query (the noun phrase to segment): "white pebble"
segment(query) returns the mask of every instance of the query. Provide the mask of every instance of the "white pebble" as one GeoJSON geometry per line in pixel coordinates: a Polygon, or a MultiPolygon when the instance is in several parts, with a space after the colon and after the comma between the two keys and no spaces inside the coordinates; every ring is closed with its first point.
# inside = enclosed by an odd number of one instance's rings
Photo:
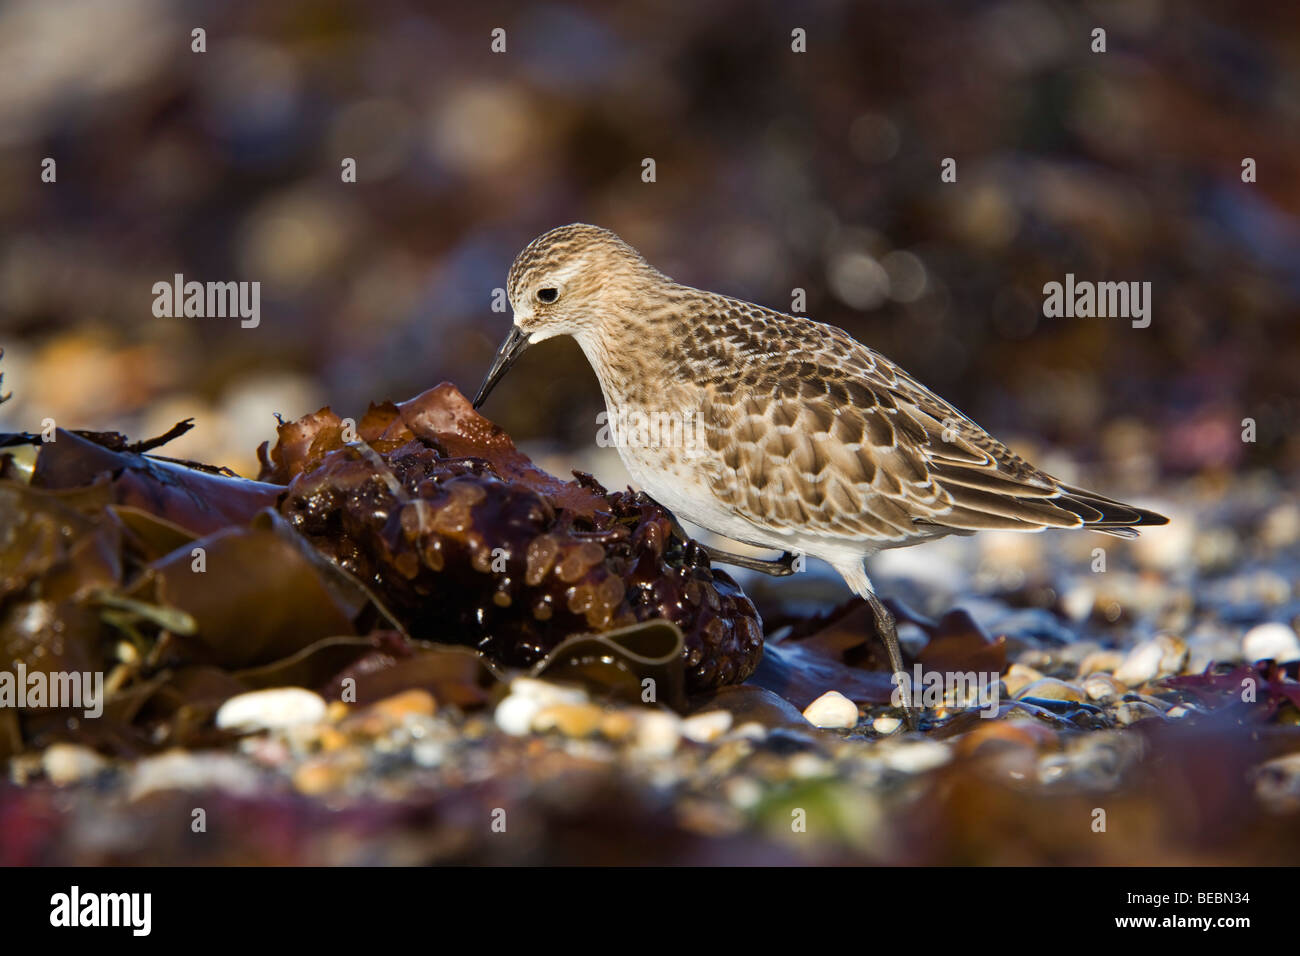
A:
{"type": "Polygon", "coordinates": [[[1270,659],[1282,664],[1300,659],[1300,638],[1292,628],[1281,622],[1271,622],[1258,625],[1250,629],[1244,636],[1242,642],[1242,651],[1246,660],[1252,663],[1257,661],[1270,659]]]}
{"type": "Polygon", "coordinates": [[[515,736],[524,736],[530,734],[533,721],[537,714],[541,712],[546,705],[541,700],[521,694],[511,693],[499,703],[494,713],[494,719],[498,727],[506,733],[515,736]]]}
{"type": "Polygon", "coordinates": [[[648,710],[638,714],[636,732],[636,749],[645,755],[654,756],[668,756],[678,747],[682,733],[682,720],[674,714],[665,711],[648,710]]]}
{"type": "Polygon", "coordinates": [[[216,753],[194,753],[177,748],[139,761],[134,768],[129,789],[129,799],[134,800],[154,791],[169,790],[200,790],[217,789],[245,796],[251,795],[258,790],[259,774],[248,763],[231,755],[216,753]]]}
{"type": "Polygon", "coordinates": [[[221,729],[242,732],[285,728],[299,724],[323,721],[328,707],[323,698],[311,691],[296,686],[255,691],[238,695],[225,701],[216,714],[216,726],[221,729]]]}
{"type": "Polygon", "coordinates": [[[934,769],[947,763],[952,757],[951,751],[947,745],[934,740],[921,740],[915,742],[900,744],[882,755],[882,760],[886,766],[901,772],[915,774],[934,769]]]}
{"type": "Polygon", "coordinates": [[[1180,639],[1170,635],[1160,635],[1153,639],[1141,642],[1131,650],[1114,674],[1115,679],[1129,686],[1138,686],[1157,677],[1174,675],[1180,673],[1188,657],[1188,646],[1180,639]]]}
{"type": "Polygon", "coordinates": [[[682,733],[686,738],[699,743],[705,743],[715,740],[724,734],[730,729],[733,719],[731,712],[721,710],[692,715],[684,719],[681,726],[682,733]]]}
{"type": "Polygon", "coordinates": [[[896,732],[902,725],[902,720],[896,717],[882,716],[874,719],[872,725],[873,729],[878,733],[882,735],[890,735],[896,732]]]}
{"type": "Polygon", "coordinates": [[[544,705],[571,704],[580,704],[588,701],[588,696],[581,688],[562,685],[531,677],[518,677],[510,682],[510,694],[535,700],[544,705]]]}
{"type": "Polygon", "coordinates": [[[84,746],[66,743],[57,743],[48,747],[42,755],[42,767],[48,779],[56,785],[61,786],[94,776],[108,766],[108,761],[98,753],[84,746]]]}
{"type": "Polygon", "coordinates": [[[813,726],[826,729],[850,729],[856,726],[859,716],[857,705],[839,692],[833,690],[827,692],[809,704],[802,714],[813,726]]]}

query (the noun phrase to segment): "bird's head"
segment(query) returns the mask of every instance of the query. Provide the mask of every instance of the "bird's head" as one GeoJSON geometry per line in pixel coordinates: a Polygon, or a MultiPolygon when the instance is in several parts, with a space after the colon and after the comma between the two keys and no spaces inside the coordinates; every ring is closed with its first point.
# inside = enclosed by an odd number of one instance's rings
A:
{"type": "Polygon", "coordinates": [[[608,229],[577,223],[552,229],[532,241],[516,258],[509,272],[506,291],[514,314],[512,329],[499,349],[473,403],[476,408],[529,346],[559,335],[583,336],[597,335],[606,323],[623,321],[627,313],[624,305],[637,295],[641,284],[667,281],[633,248],[608,229]]]}

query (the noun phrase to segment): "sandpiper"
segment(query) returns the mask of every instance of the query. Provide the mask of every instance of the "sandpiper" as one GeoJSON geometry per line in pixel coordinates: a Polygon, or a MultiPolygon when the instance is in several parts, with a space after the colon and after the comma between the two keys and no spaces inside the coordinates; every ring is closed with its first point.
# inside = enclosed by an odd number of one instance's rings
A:
{"type": "Polygon", "coordinates": [[[779,561],[761,561],[707,548],[713,559],[784,575],[800,553],[827,561],[870,604],[895,676],[903,671],[894,620],[876,596],[863,560],[881,550],[987,529],[1085,528],[1125,537],[1136,536],[1135,527],[1168,523],[1165,517],[1062,482],[1034,467],[885,357],[832,326],[677,283],[651,266],[635,249],[605,228],[573,223],[544,233],[518,254],[506,283],[515,321],[473,401],[476,408],[529,346],[560,334],[574,337],[597,375],[611,419],[699,423],[699,428],[669,428],[673,441],[618,442],[620,457],[640,487],[674,514],[732,540],[784,552],[779,561]]]}

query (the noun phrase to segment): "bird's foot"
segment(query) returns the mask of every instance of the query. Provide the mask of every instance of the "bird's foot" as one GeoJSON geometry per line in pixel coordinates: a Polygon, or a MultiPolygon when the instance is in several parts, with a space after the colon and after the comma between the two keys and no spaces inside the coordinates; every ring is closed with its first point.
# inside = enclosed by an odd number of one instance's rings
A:
{"type": "MultiPolygon", "coordinates": [[[[885,646],[896,685],[901,691],[911,686],[906,680],[894,616],[880,601],[874,593],[868,592],[864,595],[871,608],[877,629],[885,646]]],[[[919,726],[919,716],[909,693],[902,693],[902,699],[904,714],[904,721],[909,731],[916,731],[919,726]]]]}

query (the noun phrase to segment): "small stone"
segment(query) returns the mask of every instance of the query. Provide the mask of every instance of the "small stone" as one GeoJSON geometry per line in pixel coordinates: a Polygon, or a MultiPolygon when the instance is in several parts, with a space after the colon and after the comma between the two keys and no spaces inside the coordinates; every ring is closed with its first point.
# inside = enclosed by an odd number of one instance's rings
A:
{"type": "Polygon", "coordinates": [[[827,692],[809,704],[803,712],[805,719],[814,726],[825,729],[850,729],[856,726],[859,716],[857,705],[839,692],[833,690],[827,692]]]}
{"type": "Polygon", "coordinates": [[[1087,675],[1083,682],[1083,690],[1091,700],[1105,702],[1119,699],[1126,691],[1124,687],[1109,674],[1098,672],[1087,675]]]}
{"type": "Polygon", "coordinates": [[[1252,663],[1264,660],[1273,660],[1279,663],[1286,663],[1300,659],[1300,638],[1290,626],[1279,622],[1271,622],[1258,625],[1252,628],[1242,637],[1242,653],[1246,660],[1252,663]]]}
{"type": "Polygon", "coordinates": [[[594,734],[599,727],[604,716],[602,709],[590,703],[566,703],[546,706],[532,718],[531,730],[541,733],[554,730],[569,738],[582,738],[594,734]]]}
{"type": "Polygon", "coordinates": [[[1146,702],[1140,701],[1123,701],[1117,709],[1116,718],[1120,724],[1126,726],[1134,724],[1142,720],[1162,717],[1161,711],[1146,702]]]}
{"type": "Polygon", "coordinates": [[[750,777],[738,776],[727,780],[723,786],[724,795],[731,805],[743,810],[754,808],[761,800],[763,795],[762,785],[750,777]]]}
{"type": "Polygon", "coordinates": [[[1062,608],[1069,619],[1077,624],[1086,620],[1091,614],[1096,604],[1096,592],[1093,588],[1082,586],[1072,587],[1062,598],[1062,608]]]}
{"type": "Polygon", "coordinates": [[[886,736],[894,734],[902,725],[902,721],[899,717],[881,716],[874,719],[872,723],[873,730],[877,733],[886,736]]]}
{"type": "Polygon", "coordinates": [[[802,752],[792,756],[787,763],[787,770],[791,777],[798,779],[812,779],[830,775],[833,770],[833,765],[823,757],[811,752],[802,752]]]}
{"type": "Polygon", "coordinates": [[[882,755],[882,761],[890,768],[903,773],[917,774],[942,766],[951,760],[952,752],[946,744],[933,740],[921,740],[913,742],[898,744],[882,755]]]}
{"type": "Polygon", "coordinates": [[[193,753],[179,748],[139,760],[133,769],[128,799],[135,800],[149,793],[166,790],[221,790],[249,797],[258,790],[260,775],[250,764],[234,756],[220,753],[193,753]]]}
{"type": "Polygon", "coordinates": [[[436,701],[428,691],[421,689],[410,689],[376,702],[367,709],[372,713],[382,715],[389,718],[395,723],[401,723],[408,715],[433,716],[436,710],[436,701]]]}
{"type": "Polygon", "coordinates": [[[1103,672],[1113,674],[1123,665],[1126,656],[1118,651],[1108,650],[1094,652],[1087,655],[1079,662],[1079,677],[1085,677],[1095,673],[1103,672]]]}
{"type": "Polygon", "coordinates": [[[600,733],[609,740],[618,742],[628,738],[635,730],[635,720],[631,714],[623,710],[607,712],[602,718],[600,726],[600,733]]]}
{"type": "Polygon", "coordinates": [[[323,698],[311,691],[294,686],[255,691],[238,695],[225,701],[216,714],[215,723],[218,728],[239,733],[286,728],[297,724],[321,722],[326,717],[327,705],[323,698]]]}
{"type": "Polygon", "coordinates": [[[379,737],[415,719],[432,717],[436,710],[436,702],[432,695],[422,689],[411,689],[383,699],[346,718],[341,725],[342,731],[369,737],[379,737]]]}
{"type": "Polygon", "coordinates": [[[447,747],[444,742],[435,740],[419,740],[412,747],[412,759],[418,766],[429,768],[438,766],[444,762],[447,754],[447,747]]]}
{"type": "Polygon", "coordinates": [[[347,768],[336,761],[324,759],[313,759],[303,763],[293,773],[292,782],[296,790],[305,795],[314,796],[340,789],[346,781],[348,776],[347,768]]]}
{"type": "Polygon", "coordinates": [[[729,711],[717,710],[691,715],[682,721],[682,733],[688,739],[698,743],[706,743],[716,740],[729,730],[733,721],[733,716],[729,711]]]}
{"type": "Polygon", "coordinates": [[[494,711],[494,720],[498,727],[506,733],[515,736],[524,736],[531,732],[533,720],[545,705],[533,697],[511,693],[500,702],[494,711]]]}
{"type": "Polygon", "coordinates": [[[328,702],[326,714],[326,719],[332,723],[338,723],[348,716],[352,709],[348,704],[338,700],[328,702]]]}
{"type": "Polygon", "coordinates": [[[588,701],[588,695],[581,688],[562,685],[530,677],[517,677],[510,683],[510,694],[516,695],[537,701],[544,705],[561,704],[578,704],[588,701]]]}
{"type": "Polygon", "coordinates": [[[1077,702],[1082,702],[1086,699],[1084,691],[1075,685],[1050,677],[1043,677],[1020,689],[1022,690],[1014,696],[1018,698],[1033,697],[1054,700],[1061,700],[1077,702]]]}
{"type": "Polygon", "coordinates": [[[1117,680],[1131,687],[1140,685],[1158,677],[1175,675],[1181,672],[1189,653],[1185,642],[1171,635],[1160,635],[1153,639],[1141,642],[1131,650],[1114,675],[1117,680]]]}
{"type": "Polygon", "coordinates": [[[47,747],[41,757],[42,768],[47,778],[55,785],[62,786],[95,776],[109,766],[109,762],[94,750],[80,745],[67,743],[57,743],[47,747]]]}
{"type": "Polygon", "coordinates": [[[1043,678],[1043,674],[1034,668],[1018,663],[1013,663],[1002,678],[1007,694],[1014,697],[1023,688],[1043,678]]]}
{"type": "Polygon", "coordinates": [[[638,715],[636,733],[636,748],[643,754],[649,756],[668,756],[676,750],[682,736],[681,719],[671,712],[657,710],[647,710],[638,715]]]}
{"type": "Polygon", "coordinates": [[[761,741],[768,735],[768,728],[763,724],[757,721],[745,721],[736,727],[729,736],[734,739],[740,739],[752,741],[761,741]]]}

